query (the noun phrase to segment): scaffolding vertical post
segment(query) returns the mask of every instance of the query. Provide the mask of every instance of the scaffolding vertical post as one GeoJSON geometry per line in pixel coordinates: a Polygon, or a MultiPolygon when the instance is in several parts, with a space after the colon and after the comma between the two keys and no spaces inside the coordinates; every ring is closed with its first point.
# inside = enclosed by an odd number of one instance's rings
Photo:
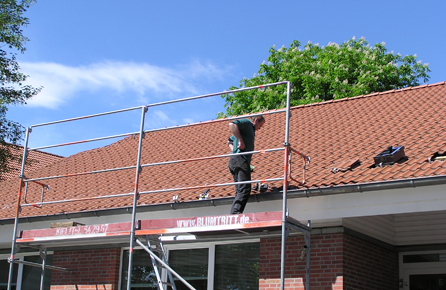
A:
{"type": "Polygon", "coordinates": [[[44,290],[44,282],[46,266],[47,250],[45,247],[44,249],[40,249],[40,256],[42,260],[42,264],[41,269],[42,269],[41,273],[40,290],[44,290]]]}
{"type": "Polygon", "coordinates": [[[131,232],[130,237],[130,241],[129,256],[128,267],[127,286],[127,290],[131,289],[132,264],[133,262],[133,252],[135,244],[135,235],[136,213],[136,207],[139,196],[138,187],[139,183],[139,179],[141,171],[141,159],[142,143],[144,132],[144,127],[145,113],[147,112],[148,108],[144,106],[142,109],[140,130],[138,150],[136,170],[134,195],[132,213],[131,232]]]}
{"type": "Polygon", "coordinates": [[[311,222],[309,219],[307,225],[310,229],[310,233],[305,235],[304,237],[305,241],[305,244],[307,248],[306,257],[306,282],[305,284],[306,290],[309,290],[310,284],[310,255],[311,249],[310,245],[311,241],[311,222]]]}
{"type": "Polygon", "coordinates": [[[281,252],[281,290],[285,289],[285,266],[286,248],[287,226],[287,197],[288,177],[289,139],[289,130],[290,108],[290,100],[291,86],[291,82],[287,81],[287,97],[286,110],[285,133],[285,140],[283,144],[285,148],[284,153],[284,165],[283,188],[283,197],[282,220],[282,229],[281,252]]]}
{"type": "Polygon", "coordinates": [[[16,214],[14,222],[14,227],[12,241],[11,255],[8,260],[10,264],[8,283],[7,290],[11,290],[14,265],[16,242],[18,226],[18,221],[20,210],[21,195],[23,184],[25,164],[27,156],[27,150],[28,146],[29,134],[31,132],[31,128],[28,127],[26,130],[25,144],[22,159],[21,171],[20,176],[20,182],[17,199],[17,203],[16,214]]]}

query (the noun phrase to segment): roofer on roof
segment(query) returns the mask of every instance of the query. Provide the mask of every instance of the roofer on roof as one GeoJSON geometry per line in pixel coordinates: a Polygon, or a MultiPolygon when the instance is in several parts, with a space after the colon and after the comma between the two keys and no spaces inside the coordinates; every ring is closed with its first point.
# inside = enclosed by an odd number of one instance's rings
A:
{"type": "MultiPolygon", "coordinates": [[[[256,116],[249,119],[241,119],[233,121],[229,125],[230,130],[233,135],[229,138],[228,142],[229,146],[233,153],[247,152],[254,151],[255,131],[260,129],[265,124],[265,120],[263,116],[256,116]]],[[[248,154],[246,155],[241,155],[231,156],[228,163],[229,170],[233,176],[234,182],[251,181],[251,170],[250,166],[252,154],[248,154]]],[[[236,193],[230,213],[233,214],[239,214],[243,212],[251,192],[251,183],[246,184],[239,184],[235,185],[236,193]]]]}

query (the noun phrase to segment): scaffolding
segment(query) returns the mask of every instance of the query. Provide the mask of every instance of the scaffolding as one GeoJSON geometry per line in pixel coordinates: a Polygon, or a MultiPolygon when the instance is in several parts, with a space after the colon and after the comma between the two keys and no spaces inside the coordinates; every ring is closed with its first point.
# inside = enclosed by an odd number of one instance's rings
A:
{"type": "MultiPolygon", "coordinates": [[[[129,254],[127,284],[127,289],[131,289],[131,281],[133,257],[133,251],[136,244],[140,246],[148,252],[153,260],[160,259],[151,251],[148,235],[153,234],[159,234],[159,231],[149,228],[141,229],[141,221],[136,219],[137,202],[141,194],[151,194],[171,192],[185,190],[229,186],[244,184],[255,184],[276,181],[283,181],[283,192],[281,217],[272,227],[280,227],[281,237],[281,289],[285,289],[285,265],[286,255],[285,251],[286,241],[290,228],[304,234],[306,258],[306,290],[310,289],[310,243],[311,225],[310,221],[305,225],[289,217],[287,203],[287,190],[290,179],[301,185],[305,183],[305,167],[310,160],[307,156],[291,148],[289,141],[290,99],[291,85],[289,81],[279,82],[203,95],[192,97],[162,102],[136,107],[56,121],[34,125],[27,128],[21,169],[16,211],[12,238],[11,255],[8,260],[10,264],[9,276],[7,289],[11,290],[13,278],[13,263],[19,263],[42,268],[41,283],[41,289],[43,289],[44,271],[48,269],[68,271],[68,269],[46,265],[46,249],[39,249],[42,260],[42,264],[26,262],[15,259],[17,244],[35,241],[34,239],[19,238],[17,234],[19,218],[21,208],[30,206],[39,207],[50,204],[121,197],[128,197],[133,196],[132,215],[130,226],[130,231],[124,233],[120,232],[116,235],[129,237],[129,254]],[[286,108],[267,113],[269,114],[280,113],[286,113],[285,122],[285,133],[283,147],[239,153],[234,155],[262,154],[269,152],[284,151],[284,171],[282,177],[248,181],[205,185],[157,190],[139,191],[139,181],[142,168],[162,165],[230,157],[235,154],[228,154],[145,164],[141,164],[141,154],[143,138],[146,133],[225,121],[229,121],[243,118],[247,116],[240,116],[195,123],[158,129],[144,130],[145,116],[149,108],[164,105],[245,91],[281,85],[286,85],[287,97],[286,108]],[[52,176],[27,179],[24,174],[26,160],[28,152],[32,150],[38,150],[115,138],[125,137],[139,135],[136,165],[131,166],[52,176]],[[32,148],[28,148],[29,136],[33,128],[125,112],[136,110],[141,110],[140,128],[138,132],[128,133],[53,145],[32,148]],[[44,201],[44,192],[48,189],[45,180],[115,171],[135,169],[135,186],[133,192],[98,196],[49,201],[44,201]],[[302,183],[291,176],[291,156],[293,152],[304,158],[304,174],[302,183]],[[32,203],[26,202],[29,181],[42,186],[41,202],[32,203]],[[142,243],[137,237],[145,235],[147,244],[142,243]],[[22,193],[24,203],[22,203],[22,193]]],[[[169,270],[190,289],[195,289],[183,279],[161,259],[159,263],[164,264],[169,270]]],[[[271,226],[271,224],[260,223],[256,226],[251,223],[240,226],[250,228],[259,228],[271,226]]],[[[231,230],[242,231],[235,226],[229,228],[225,227],[215,230],[231,230]]],[[[251,117],[267,114],[266,113],[250,114],[251,117]]],[[[197,229],[189,229],[189,232],[197,232],[197,229]]]]}

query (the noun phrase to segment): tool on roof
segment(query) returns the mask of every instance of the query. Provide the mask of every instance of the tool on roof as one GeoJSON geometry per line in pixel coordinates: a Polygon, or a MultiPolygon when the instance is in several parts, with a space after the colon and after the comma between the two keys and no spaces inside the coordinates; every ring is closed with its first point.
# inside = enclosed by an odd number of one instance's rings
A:
{"type": "Polygon", "coordinates": [[[392,165],[404,157],[405,157],[404,148],[404,146],[399,146],[395,147],[389,146],[386,149],[374,157],[374,161],[376,166],[380,166],[381,167],[384,165],[392,165]]]}
{"type": "Polygon", "coordinates": [[[262,184],[261,182],[257,182],[253,187],[254,192],[255,191],[264,192],[268,190],[269,186],[268,184],[262,184]]]}
{"type": "Polygon", "coordinates": [[[200,200],[210,199],[209,198],[209,193],[210,189],[206,189],[204,193],[200,194],[199,199],[200,200]]]}

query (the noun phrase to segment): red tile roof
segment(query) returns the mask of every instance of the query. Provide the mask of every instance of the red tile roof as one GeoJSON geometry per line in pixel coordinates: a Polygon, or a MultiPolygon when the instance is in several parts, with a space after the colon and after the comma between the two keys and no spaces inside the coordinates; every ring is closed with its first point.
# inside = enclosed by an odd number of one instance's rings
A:
{"type": "MultiPolygon", "coordinates": [[[[446,175],[446,161],[427,162],[429,156],[446,151],[446,82],[390,91],[357,97],[307,105],[292,108],[290,126],[290,143],[293,148],[311,157],[311,164],[306,168],[306,188],[319,188],[441,175],[446,175]],[[393,165],[374,167],[374,157],[388,146],[404,145],[407,158],[393,165]],[[339,165],[343,170],[332,171],[339,165]],[[352,165],[357,159],[361,163],[352,165]]],[[[143,143],[141,163],[145,164],[217,155],[229,153],[226,141],[229,136],[228,120],[146,133],[143,143]]],[[[139,192],[232,182],[227,166],[227,158],[145,167],[142,171],[139,184],[139,192]]],[[[79,153],[28,174],[27,177],[51,176],[136,165],[138,139],[135,135],[104,147],[79,153]]],[[[45,201],[59,200],[130,193],[134,191],[135,168],[125,170],[45,180],[51,189],[45,193],[45,201]]],[[[129,196],[45,205],[41,208],[24,207],[20,216],[41,216],[115,208],[132,207],[133,196],[129,196]]],[[[256,150],[282,147],[284,142],[285,112],[266,115],[266,124],[256,135],[256,150]]],[[[283,151],[253,155],[253,179],[280,178],[283,174],[283,151]]],[[[205,189],[199,189],[149,194],[141,194],[138,205],[147,205],[171,203],[174,195],[179,195],[178,202],[195,201],[205,189]]],[[[3,186],[4,198],[0,203],[0,219],[12,218],[15,214],[16,194],[19,183],[15,180],[6,182],[3,186]]],[[[210,198],[231,197],[234,193],[233,186],[210,188],[210,198]]],[[[31,183],[26,201],[31,202],[40,202],[41,186],[31,183]]],[[[302,158],[293,155],[292,169],[294,178],[302,180],[302,158]]],[[[281,188],[281,181],[269,183],[270,192],[281,188]]],[[[296,184],[290,183],[295,187],[302,188],[296,184]]]]}
{"type": "MultiPolygon", "coordinates": [[[[28,155],[27,162],[25,169],[27,172],[32,171],[58,161],[64,158],[64,157],[49,153],[40,151],[30,151],[28,155]]],[[[21,170],[21,160],[17,159],[10,162],[9,165],[10,168],[8,172],[4,172],[0,173],[0,182],[14,178],[18,178],[20,174],[21,170]]],[[[10,151],[13,156],[18,157],[22,156],[24,148],[23,146],[10,144],[10,151]]]]}

